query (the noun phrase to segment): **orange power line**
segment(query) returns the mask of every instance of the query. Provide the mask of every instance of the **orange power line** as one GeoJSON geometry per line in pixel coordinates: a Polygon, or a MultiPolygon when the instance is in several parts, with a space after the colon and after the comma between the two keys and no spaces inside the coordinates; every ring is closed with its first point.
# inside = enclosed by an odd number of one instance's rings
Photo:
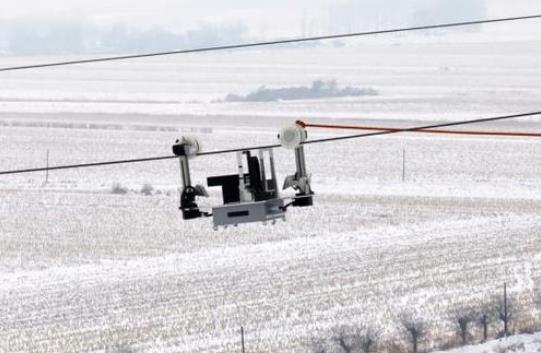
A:
{"type": "MultiPolygon", "coordinates": [[[[478,136],[491,136],[514,137],[541,137],[541,133],[528,132],[524,132],[502,131],[504,132],[492,131],[466,130],[455,130],[433,129],[419,129],[411,132],[419,133],[438,134],[446,134],[478,136]]],[[[307,123],[301,120],[297,120],[296,122],[299,126],[316,128],[337,129],[355,130],[374,131],[397,132],[407,130],[407,128],[399,128],[375,126],[351,125],[323,124],[307,123]]]]}

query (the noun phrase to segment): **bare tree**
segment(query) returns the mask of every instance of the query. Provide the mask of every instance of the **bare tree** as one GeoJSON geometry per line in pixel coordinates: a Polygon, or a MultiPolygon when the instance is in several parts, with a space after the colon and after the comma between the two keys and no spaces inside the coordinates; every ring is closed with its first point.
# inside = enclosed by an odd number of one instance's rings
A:
{"type": "Polygon", "coordinates": [[[405,337],[409,340],[412,346],[412,353],[418,353],[418,348],[420,342],[427,333],[427,329],[424,320],[420,318],[409,315],[403,315],[401,319],[401,324],[403,329],[403,333],[405,337]]]}
{"type": "Polygon", "coordinates": [[[347,326],[343,326],[335,330],[331,341],[334,347],[331,350],[328,346],[323,352],[321,349],[325,345],[320,344],[314,347],[320,349],[312,349],[312,351],[322,353],[328,352],[353,353],[374,353],[376,350],[377,344],[380,334],[378,330],[365,326],[360,328],[356,328],[347,326]]]}
{"type": "Polygon", "coordinates": [[[470,308],[463,307],[456,309],[454,316],[454,322],[456,323],[463,345],[467,345],[468,338],[470,335],[470,327],[475,320],[475,316],[470,308]]]}
{"type": "Polygon", "coordinates": [[[340,352],[347,353],[355,353],[355,334],[354,330],[350,327],[342,327],[336,330],[332,340],[339,348],[340,352]]]}
{"type": "Polygon", "coordinates": [[[518,307],[513,299],[508,296],[507,290],[507,286],[504,284],[504,289],[503,296],[497,299],[496,304],[497,302],[497,310],[498,318],[502,323],[504,327],[502,335],[507,337],[510,332],[510,326],[512,321],[515,317],[518,311],[518,307]]]}
{"type": "Polygon", "coordinates": [[[329,353],[330,351],[328,347],[328,346],[324,340],[318,340],[320,339],[316,340],[313,340],[310,345],[310,352],[313,353],[329,353]]]}
{"type": "Polygon", "coordinates": [[[495,311],[495,306],[493,302],[487,302],[483,304],[478,310],[477,317],[478,322],[481,326],[483,331],[483,342],[486,342],[488,338],[488,330],[489,326],[493,321],[495,319],[494,315],[495,311]]]}
{"type": "Polygon", "coordinates": [[[540,289],[535,293],[534,294],[534,304],[539,314],[540,312],[541,314],[541,289],[540,289]]]}
{"type": "Polygon", "coordinates": [[[379,331],[369,327],[364,327],[356,331],[355,337],[356,345],[359,351],[363,353],[372,353],[376,351],[377,343],[380,335],[379,331]]]}
{"type": "Polygon", "coordinates": [[[534,313],[536,320],[535,327],[536,331],[541,331],[541,326],[539,326],[541,318],[541,286],[536,290],[534,290],[533,297],[534,313]]]}

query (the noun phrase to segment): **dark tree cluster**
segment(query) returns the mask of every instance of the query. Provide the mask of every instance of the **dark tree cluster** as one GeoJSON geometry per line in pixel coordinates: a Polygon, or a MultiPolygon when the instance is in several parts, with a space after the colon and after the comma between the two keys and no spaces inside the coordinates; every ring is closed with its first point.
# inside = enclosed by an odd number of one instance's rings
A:
{"type": "MultiPolygon", "coordinates": [[[[399,318],[397,327],[400,335],[399,345],[388,343],[382,345],[380,331],[372,329],[369,325],[359,329],[351,327],[337,329],[330,340],[318,341],[312,345],[311,352],[316,353],[375,353],[379,351],[389,353],[400,352],[417,353],[426,351],[425,343],[427,343],[429,332],[429,325],[421,316],[403,313],[399,318]]],[[[515,332],[520,311],[519,303],[517,299],[508,295],[507,286],[504,285],[503,295],[493,297],[476,305],[458,306],[449,314],[449,320],[456,329],[456,334],[460,345],[466,345],[478,341],[485,342],[489,339],[509,336],[515,332]]],[[[534,297],[533,303],[537,309],[536,313],[541,320],[541,293],[537,293],[534,297]]]]}
{"type": "Polygon", "coordinates": [[[264,86],[244,96],[242,95],[230,94],[226,96],[225,101],[228,102],[267,102],[299,100],[345,97],[374,96],[379,95],[378,91],[371,88],[358,88],[349,86],[340,88],[335,80],[326,81],[316,80],[309,86],[302,86],[279,88],[268,88],[264,86]]]}

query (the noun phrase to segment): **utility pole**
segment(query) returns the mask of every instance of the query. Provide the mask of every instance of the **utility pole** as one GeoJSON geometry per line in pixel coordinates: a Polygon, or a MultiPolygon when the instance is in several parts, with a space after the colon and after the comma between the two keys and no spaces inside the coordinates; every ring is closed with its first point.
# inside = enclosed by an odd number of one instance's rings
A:
{"type": "Polygon", "coordinates": [[[244,332],[244,328],[245,327],[241,326],[241,343],[242,353],[245,353],[245,343],[244,332]]]}
{"type": "Polygon", "coordinates": [[[507,287],[505,282],[504,285],[504,318],[505,316],[504,323],[504,329],[505,337],[508,337],[508,312],[507,293],[507,287]]]}

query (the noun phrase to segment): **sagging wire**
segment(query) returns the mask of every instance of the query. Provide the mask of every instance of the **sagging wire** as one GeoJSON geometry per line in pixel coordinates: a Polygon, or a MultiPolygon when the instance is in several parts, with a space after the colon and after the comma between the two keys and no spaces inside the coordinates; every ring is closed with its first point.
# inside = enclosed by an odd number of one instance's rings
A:
{"type": "Polygon", "coordinates": [[[278,40],[225,45],[188,49],[139,54],[104,57],[56,62],[6,67],[0,68],[0,72],[15,71],[43,68],[86,64],[95,63],[117,61],[145,58],[178,55],[232,50],[289,44],[331,40],[397,33],[449,28],[471,26],[483,24],[522,21],[536,19],[541,19],[541,14],[531,15],[481,20],[448,23],[409,27],[381,30],[376,31],[345,33],[329,35],[278,40]]]}
{"type": "MultiPolygon", "coordinates": [[[[330,142],[387,135],[410,132],[421,132],[432,129],[455,126],[460,126],[516,119],[537,116],[541,116],[541,111],[493,117],[436,124],[399,129],[388,129],[384,131],[370,133],[333,137],[305,141],[304,145],[330,142]]],[[[177,159],[177,156],[166,156],[121,160],[101,162],[79,164],[56,166],[41,168],[35,168],[15,170],[0,171],[0,175],[8,175],[32,173],[38,172],[96,167],[125,164],[141,163],[177,159]]],[[[271,145],[255,146],[231,149],[218,150],[198,153],[197,156],[208,156],[233,153],[251,150],[276,149],[281,147],[280,143],[271,145]]],[[[298,125],[309,127],[310,125],[298,120],[298,125]]],[[[531,134],[540,137],[539,134],[531,134]]]]}

